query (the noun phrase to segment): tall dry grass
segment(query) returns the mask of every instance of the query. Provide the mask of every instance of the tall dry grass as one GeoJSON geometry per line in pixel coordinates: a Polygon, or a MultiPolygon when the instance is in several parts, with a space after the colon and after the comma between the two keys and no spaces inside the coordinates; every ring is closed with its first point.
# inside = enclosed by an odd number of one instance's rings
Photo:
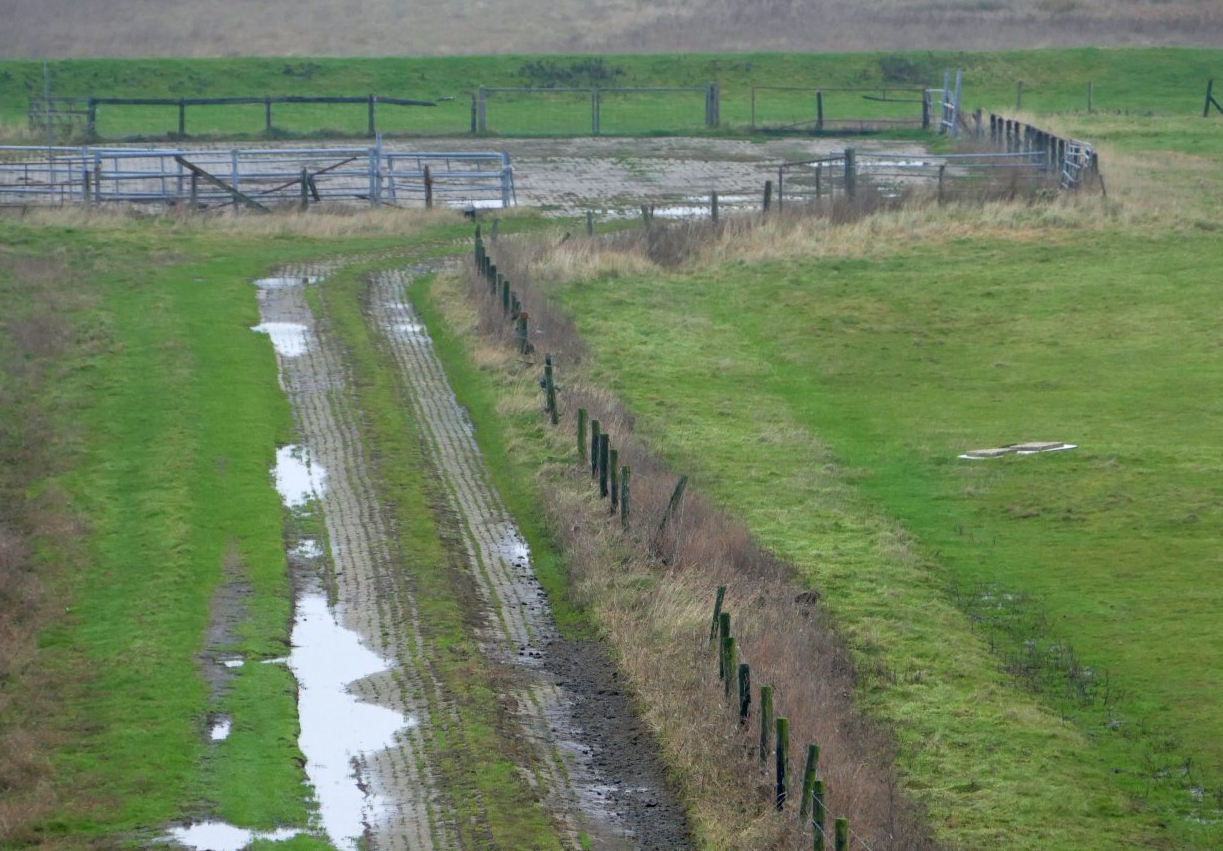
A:
{"type": "MultiPolygon", "coordinates": [[[[633,430],[633,415],[620,401],[588,379],[586,350],[572,323],[533,283],[532,269],[575,269],[602,246],[612,267],[651,265],[649,241],[615,235],[605,240],[569,240],[556,249],[535,241],[501,239],[489,250],[531,316],[537,352],[553,353],[564,403],[560,427],[547,433],[549,457],[571,459],[544,467],[538,480],[550,524],[568,565],[572,593],[593,615],[657,740],[703,847],[752,851],[808,847],[811,827],[798,818],[799,790],[806,744],[820,745],[819,775],[827,785],[829,815],[847,817],[855,834],[872,848],[930,849],[935,847],[918,808],[899,791],[892,734],[854,706],[859,674],[811,589],[799,581],[791,567],[759,548],[745,526],[688,489],[673,517],[659,529],[678,478],[633,430]],[[724,609],[730,613],[740,661],[750,664],[755,701],[762,683],[775,687],[775,714],[790,720],[791,801],[782,813],[774,808],[773,754],[762,762],[758,754],[759,717],[755,706],[745,728],[738,724],[737,696],[727,701],[717,674],[717,657],[708,639],[717,586],[728,586],[724,609]],[[587,458],[577,458],[576,410],[584,407],[610,436],[621,463],[630,467],[631,522],[623,529],[593,485],[587,458]]],[[[513,409],[539,408],[538,367],[516,355],[507,317],[487,281],[470,266],[461,275],[438,281],[453,323],[472,334],[482,369],[494,370],[513,409]]],[[[693,245],[719,234],[698,229],[686,231],[693,245]]],[[[669,257],[682,248],[677,240],[658,250],[669,257]]]]}

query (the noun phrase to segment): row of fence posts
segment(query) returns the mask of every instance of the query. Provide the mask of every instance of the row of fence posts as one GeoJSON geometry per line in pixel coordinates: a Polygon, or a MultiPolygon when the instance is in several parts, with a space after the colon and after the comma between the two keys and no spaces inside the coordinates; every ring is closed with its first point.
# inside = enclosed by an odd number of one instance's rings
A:
{"type": "MultiPolygon", "coordinates": [[[[619,464],[619,451],[611,445],[610,434],[582,407],[577,410],[576,442],[578,458],[589,465],[591,476],[598,484],[600,498],[609,499],[610,513],[619,517],[622,528],[628,528],[631,484],[631,467],[619,464]]],[[[737,661],[735,639],[731,632],[731,614],[723,609],[726,586],[717,587],[709,638],[710,644],[718,639],[719,673],[727,700],[733,699],[737,682],[739,726],[746,729],[752,700],[750,664],[737,661]]],[[[774,804],[780,812],[791,795],[789,756],[789,720],[783,716],[774,717],[774,690],[772,685],[761,685],[759,693],[759,759],[764,764],[772,753],[776,772],[774,804]]],[[[819,746],[809,743],[802,777],[799,810],[799,819],[811,818],[814,851],[828,851],[826,785],[818,775],[819,746]]],[[[474,244],[474,265],[489,283],[491,295],[500,297],[504,313],[516,322],[516,339],[521,353],[529,352],[528,318],[518,299],[486,251],[478,224],[474,244]]],[[[551,353],[546,355],[543,381],[547,411],[554,426],[560,421],[551,353]]],[[[656,533],[661,536],[681,502],[689,477],[679,477],[656,533]]],[[[832,851],[849,851],[849,827],[847,818],[834,817],[832,851]]]]}
{"type": "MultiPolygon", "coordinates": [[[[747,730],[752,700],[750,664],[737,660],[736,642],[731,630],[731,614],[723,609],[726,586],[718,586],[716,593],[708,641],[718,649],[718,675],[723,684],[726,700],[733,701],[737,691],[739,728],[747,730]]],[[[776,810],[782,811],[791,794],[792,783],[789,761],[789,721],[785,716],[775,715],[776,698],[773,686],[762,684],[759,689],[759,761],[766,764],[772,753],[775,770],[774,803],[776,810]]],[[[818,777],[819,746],[808,743],[799,799],[799,819],[811,819],[813,846],[814,851],[827,851],[829,835],[827,829],[828,812],[825,802],[827,791],[824,781],[818,777]]],[[[847,851],[849,844],[849,824],[846,818],[834,817],[832,851],[847,851]]]]}
{"type": "MultiPolygon", "coordinates": [[[[577,446],[579,459],[588,459],[592,477],[598,481],[600,497],[610,499],[610,514],[618,514],[622,527],[627,528],[629,520],[631,468],[627,465],[619,465],[619,451],[610,445],[610,434],[601,430],[599,419],[590,420],[586,408],[579,408],[577,415],[577,446]]],[[[486,250],[480,228],[477,224],[474,243],[474,262],[477,270],[488,281],[491,295],[500,299],[503,313],[515,323],[515,340],[520,353],[527,354],[532,350],[529,338],[529,317],[507,279],[499,271],[486,250]]],[[[547,352],[541,384],[545,394],[545,408],[552,425],[559,424],[559,409],[552,354],[547,352]]],[[[663,520],[664,526],[683,492],[679,487],[663,520]]]]}

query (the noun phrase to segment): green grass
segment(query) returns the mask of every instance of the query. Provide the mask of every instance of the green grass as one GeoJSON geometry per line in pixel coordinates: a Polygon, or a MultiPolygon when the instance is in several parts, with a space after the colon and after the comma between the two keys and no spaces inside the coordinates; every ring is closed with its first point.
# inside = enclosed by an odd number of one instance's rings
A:
{"type": "MultiPolygon", "coordinates": [[[[775,53],[620,55],[603,56],[603,86],[704,86],[714,81],[721,86],[723,125],[744,131],[751,122],[751,86],[843,87],[941,85],[944,70],[963,68],[964,109],[1014,110],[1017,83],[1023,81],[1023,109],[1045,113],[1086,112],[1088,83],[1094,86],[1093,108],[1102,114],[1137,119],[1180,115],[1201,117],[1206,80],[1223,70],[1223,50],[1165,48],[1082,48],[991,53],[948,52],[779,54],[775,53]]],[[[391,134],[464,134],[470,131],[470,93],[480,86],[585,85],[598,78],[587,57],[557,56],[542,64],[532,57],[502,55],[477,57],[375,58],[73,59],[48,63],[53,96],[98,97],[196,97],[309,95],[386,96],[440,100],[434,108],[381,106],[377,114],[380,128],[391,134]]],[[[701,95],[637,96],[621,110],[609,94],[603,132],[635,134],[684,130],[704,123],[701,95]]],[[[578,96],[565,106],[524,105],[525,115],[499,108],[493,95],[488,112],[489,131],[512,134],[589,133],[589,100],[578,96]]],[[[348,135],[364,135],[368,124],[365,106],[278,105],[272,118],[278,134],[311,135],[328,130],[348,135]]],[[[97,130],[103,137],[160,136],[178,129],[178,107],[110,107],[100,107],[97,130]]],[[[42,63],[22,60],[0,61],[0,122],[23,127],[29,97],[42,95],[42,63]]],[[[263,106],[188,108],[188,135],[257,138],[264,132],[263,106]]],[[[759,121],[796,122],[815,117],[811,92],[760,93],[759,121]]],[[[828,94],[827,118],[894,115],[905,107],[828,94]]]]}
{"type": "Polygon", "coordinates": [[[792,559],[821,590],[864,661],[881,661],[890,672],[867,680],[862,697],[898,726],[909,784],[926,800],[945,835],[974,847],[1000,831],[1009,847],[1123,847],[1141,837],[1173,847],[1215,847],[1221,836],[1214,792],[1223,784],[1223,724],[1215,710],[1223,671],[1218,612],[1219,453],[1214,425],[1222,411],[1214,390],[1220,318],[1207,309],[1223,248],[1213,234],[1043,233],[1039,242],[979,238],[886,251],[878,258],[726,266],[698,273],[599,282],[566,288],[564,298],[594,345],[604,378],[631,403],[641,428],[702,488],[745,517],[765,545],[792,559]],[[1029,439],[1065,440],[1081,447],[1067,454],[975,462],[956,460],[961,451],[1029,439]],[[1097,676],[1066,680],[1048,663],[1017,684],[997,671],[1006,663],[1023,672],[1025,639],[1042,659],[1067,646],[1097,676]],[[997,599],[1014,600],[996,630],[973,625],[964,614],[997,616],[997,599]],[[1033,680],[1046,689],[1036,702],[1025,688],[1033,680]]]}
{"type": "MultiPolygon", "coordinates": [[[[199,661],[212,593],[227,578],[250,586],[232,650],[251,659],[285,655],[290,611],[279,498],[269,483],[275,447],[291,437],[288,413],[268,339],[249,330],[258,321],[252,281],[275,264],[319,253],[318,241],[303,239],[248,240],[156,223],[81,229],[2,224],[0,236],[9,253],[62,256],[96,293],[96,310],[70,319],[93,346],[70,353],[54,393],[61,409],[77,412],[75,422],[62,425],[73,439],[57,486],[71,495],[72,507],[88,524],[86,570],[60,579],[70,612],[41,636],[39,664],[46,687],[63,691],[50,725],[62,745],[51,754],[64,807],[37,828],[42,839],[54,844],[147,838],[183,817],[212,815],[254,828],[307,824],[309,792],[298,763],[295,685],[282,667],[251,664],[239,670],[219,706],[210,705],[199,661]],[[205,746],[205,714],[210,709],[231,712],[239,721],[231,738],[212,749],[205,746]]],[[[56,543],[51,541],[44,558],[56,560],[56,543]]],[[[354,243],[335,242],[334,250],[352,249],[354,243]]]]}

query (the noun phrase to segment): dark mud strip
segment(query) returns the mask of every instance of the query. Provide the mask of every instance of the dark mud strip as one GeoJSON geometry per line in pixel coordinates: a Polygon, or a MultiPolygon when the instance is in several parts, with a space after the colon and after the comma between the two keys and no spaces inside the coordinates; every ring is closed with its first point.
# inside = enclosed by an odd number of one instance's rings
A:
{"type": "MultiPolygon", "coordinates": [[[[384,663],[366,669],[376,671],[347,684],[347,691],[361,701],[398,713],[404,722],[380,748],[352,752],[318,768],[328,778],[321,781],[311,769],[317,761],[306,749],[305,734],[316,722],[302,717],[303,749],[321,807],[321,819],[331,841],[341,848],[369,847],[383,851],[443,851],[458,847],[449,823],[450,809],[440,797],[426,758],[423,733],[431,725],[453,723],[448,703],[420,656],[419,626],[416,607],[368,470],[349,389],[351,383],[336,343],[318,329],[305,298],[306,289],[324,269],[298,269],[258,282],[262,330],[283,336],[276,347],[282,385],[291,403],[301,442],[300,452],[324,482],[315,493],[325,526],[332,569],[330,588],[320,564],[324,559],[296,559],[296,564],[315,568],[295,571],[296,617],[293,638],[298,645],[307,619],[334,618],[339,626],[357,635],[361,650],[375,653],[384,663]],[[343,785],[338,797],[346,811],[329,820],[324,783],[343,785]],[[360,835],[353,837],[353,798],[359,811],[360,835]],[[327,609],[325,593],[334,594],[334,609],[327,609]]],[[[356,732],[332,720],[335,738],[356,732]]]]}
{"type": "Polygon", "coordinates": [[[597,644],[564,640],[557,632],[548,601],[532,570],[529,550],[490,481],[464,410],[458,405],[424,326],[406,299],[406,289],[414,275],[430,268],[377,274],[372,281],[370,312],[399,366],[431,460],[462,529],[462,544],[488,611],[480,638],[486,654],[512,672],[516,690],[512,697],[525,734],[536,750],[534,773],[538,791],[560,823],[566,826],[573,846],[580,831],[599,849],[681,849],[689,847],[684,814],[666,787],[651,738],[636,719],[630,700],[619,688],[615,671],[597,644]]]}

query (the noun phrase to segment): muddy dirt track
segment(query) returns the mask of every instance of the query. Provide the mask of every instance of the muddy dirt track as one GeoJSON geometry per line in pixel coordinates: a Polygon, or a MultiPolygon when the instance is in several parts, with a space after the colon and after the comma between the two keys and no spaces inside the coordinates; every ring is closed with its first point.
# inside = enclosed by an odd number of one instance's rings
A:
{"type": "MultiPolygon", "coordinates": [[[[487,660],[510,674],[511,692],[503,695],[533,756],[521,767],[568,848],[577,848],[582,833],[600,850],[687,848],[685,818],[666,788],[648,733],[639,725],[600,646],[566,640],[556,630],[546,596],[532,571],[530,552],[489,479],[464,411],[456,402],[426,330],[406,297],[413,278],[427,268],[383,272],[370,279],[367,321],[389,352],[421,433],[424,452],[461,533],[451,547],[460,554],[476,592],[478,637],[487,660]]],[[[282,384],[291,403],[301,442],[296,451],[320,477],[316,495],[328,537],[329,553],[303,557],[302,542],[290,542],[298,609],[294,653],[307,602],[330,590],[335,621],[385,662],[384,669],[347,684],[347,690],[364,703],[385,708],[402,719],[388,746],[352,753],[336,780],[307,748],[308,718],[302,717],[302,746],[320,802],[322,826],[337,847],[355,847],[359,838],[375,849],[459,849],[459,836],[428,745],[431,729],[458,723],[451,698],[431,673],[418,610],[393,532],[383,512],[368,455],[362,444],[350,373],[340,344],[327,333],[325,318],[314,317],[305,297],[309,286],[325,286],[326,268],[289,269],[258,284],[262,328],[287,332],[292,343],[277,345],[282,384]],[[352,812],[330,813],[324,787],[333,782],[357,788],[360,800],[337,798],[340,809],[358,808],[356,837],[352,812]]]]}

